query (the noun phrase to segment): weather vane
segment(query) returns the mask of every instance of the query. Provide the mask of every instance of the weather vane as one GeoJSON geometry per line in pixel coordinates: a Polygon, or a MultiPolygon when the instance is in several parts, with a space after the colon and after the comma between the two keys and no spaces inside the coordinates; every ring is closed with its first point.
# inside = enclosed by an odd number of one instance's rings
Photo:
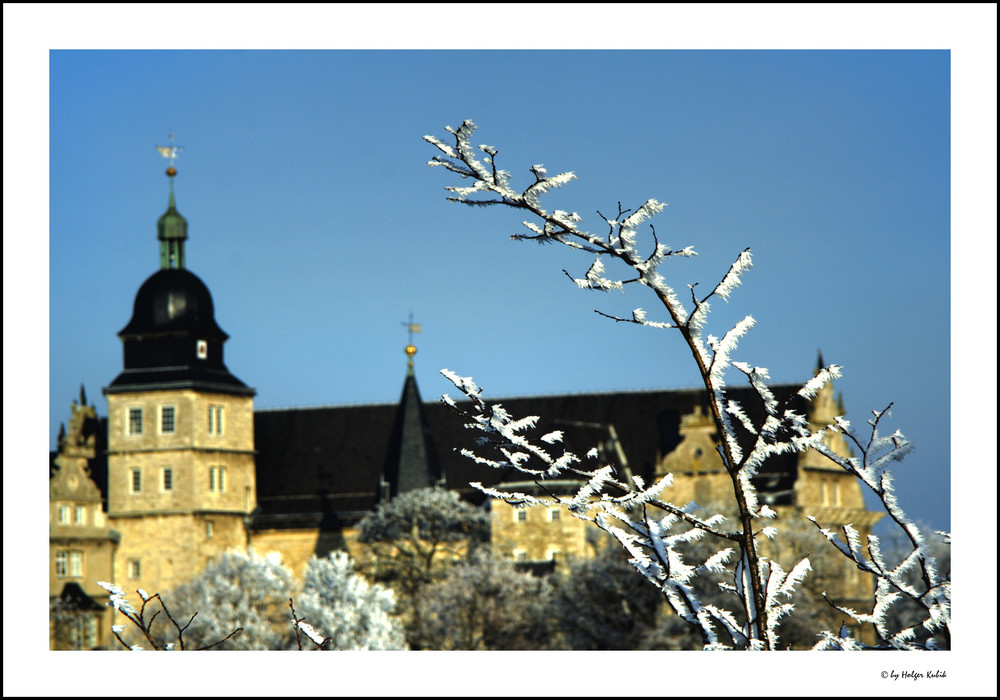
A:
{"type": "Polygon", "coordinates": [[[156,146],[159,153],[165,158],[169,159],[169,163],[168,174],[173,174],[176,172],[174,168],[174,161],[178,156],[183,147],[174,145],[173,140],[173,134],[171,130],[169,133],[170,146],[156,146]],[[169,171],[174,171],[173,173],[169,171]]]}

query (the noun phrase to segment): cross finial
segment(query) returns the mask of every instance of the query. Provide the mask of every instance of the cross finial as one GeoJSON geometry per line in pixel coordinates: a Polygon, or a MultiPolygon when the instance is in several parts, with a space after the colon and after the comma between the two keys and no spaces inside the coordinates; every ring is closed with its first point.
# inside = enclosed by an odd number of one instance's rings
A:
{"type": "Polygon", "coordinates": [[[411,310],[409,314],[409,322],[404,322],[401,324],[407,326],[408,332],[408,344],[413,345],[413,333],[420,333],[422,329],[421,324],[413,322],[413,314],[411,310]]]}
{"type": "Polygon", "coordinates": [[[174,170],[174,161],[178,156],[183,147],[174,145],[174,138],[172,130],[168,137],[170,146],[156,146],[159,153],[165,158],[169,160],[168,174],[173,174],[169,172],[174,170]]]}
{"type": "Polygon", "coordinates": [[[408,344],[405,351],[409,359],[408,362],[408,366],[411,372],[413,367],[413,357],[416,353],[417,349],[413,343],[413,333],[420,333],[422,329],[420,324],[413,322],[413,314],[411,310],[408,322],[403,322],[402,325],[407,326],[408,336],[408,344]]]}

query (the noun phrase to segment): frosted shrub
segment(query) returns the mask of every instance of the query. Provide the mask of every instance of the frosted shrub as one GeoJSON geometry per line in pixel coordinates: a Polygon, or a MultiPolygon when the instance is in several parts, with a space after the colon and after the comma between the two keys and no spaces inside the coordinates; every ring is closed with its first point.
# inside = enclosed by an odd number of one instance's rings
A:
{"type": "Polygon", "coordinates": [[[313,648],[331,650],[406,649],[402,627],[394,616],[395,600],[392,591],[370,583],[355,571],[349,554],[335,551],[323,559],[313,557],[308,564],[304,584],[298,595],[301,607],[297,613],[291,595],[295,589],[291,573],[282,565],[278,555],[233,550],[222,555],[197,576],[162,597],[137,590],[143,604],[138,611],[128,601],[123,590],[112,583],[98,582],[109,594],[109,605],[129,624],[115,624],[112,629],[122,648],[141,650],[227,649],[232,650],[267,650],[301,648],[313,648]],[[170,624],[154,630],[154,624],[161,611],[170,624]],[[179,623],[163,599],[169,600],[172,609],[186,611],[179,623]],[[126,638],[139,633],[142,638],[128,642],[126,638]]]}
{"type": "Polygon", "coordinates": [[[336,551],[323,558],[312,557],[308,563],[303,591],[298,597],[299,610],[309,622],[310,629],[320,636],[320,648],[342,650],[397,650],[407,648],[402,627],[394,615],[396,602],[394,592],[377,584],[371,584],[362,576],[356,573],[351,558],[346,552],[336,551]]]}

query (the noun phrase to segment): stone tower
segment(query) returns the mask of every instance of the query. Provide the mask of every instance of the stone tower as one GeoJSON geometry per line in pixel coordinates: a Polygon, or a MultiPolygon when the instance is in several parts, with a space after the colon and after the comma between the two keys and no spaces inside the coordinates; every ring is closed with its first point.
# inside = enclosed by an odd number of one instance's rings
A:
{"type": "Polygon", "coordinates": [[[247,520],[256,506],[252,389],[229,372],[223,361],[223,347],[228,336],[215,321],[213,300],[207,286],[185,267],[186,220],[176,209],[174,195],[174,166],[167,169],[170,184],[169,207],[157,222],[161,268],[145,281],[136,294],[131,321],[117,334],[123,343],[124,369],[104,390],[108,403],[108,517],[122,538],[115,558],[114,581],[130,592],[140,587],[151,593],[169,589],[202,570],[218,553],[247,544],[247,520]]]}

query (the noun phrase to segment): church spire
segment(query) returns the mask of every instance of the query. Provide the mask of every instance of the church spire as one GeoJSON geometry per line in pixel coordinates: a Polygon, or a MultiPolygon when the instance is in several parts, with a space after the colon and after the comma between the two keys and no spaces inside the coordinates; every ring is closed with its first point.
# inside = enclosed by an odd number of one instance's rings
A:
{"type": "Polygon", "coordinates": [[[187,223],[185,219],[176,209],[174,191],[174,178],[177,172],[174,166],[174,161],[183,147],[174,145],[172,131],[169,135],[170,146],[156,146],[159,153],[169,160],[170,164],[166,171],[170,183],[168,209],[159,219],[157,224],[158,236],[160,243],[160,269],[177,268],[185,268],[185,262],[184,244],[187,237],[187,223]]]}
{"type": "Polygon", "coordinates": [[[413,334],[421,332],[421,325],[413,322],[411,312],[409,322],[404,324],[408,329],[409,342],[405,349],[408,359],[407,373],[401,397],[397,409],[381,480],[381,499],[386,500],[408,491],[421,488],[431,487],[441,482],[441,467],[437,458],[431,431],[427,421],[413,369],[413,358],[417,351],[413,341],[413,334]]]}

